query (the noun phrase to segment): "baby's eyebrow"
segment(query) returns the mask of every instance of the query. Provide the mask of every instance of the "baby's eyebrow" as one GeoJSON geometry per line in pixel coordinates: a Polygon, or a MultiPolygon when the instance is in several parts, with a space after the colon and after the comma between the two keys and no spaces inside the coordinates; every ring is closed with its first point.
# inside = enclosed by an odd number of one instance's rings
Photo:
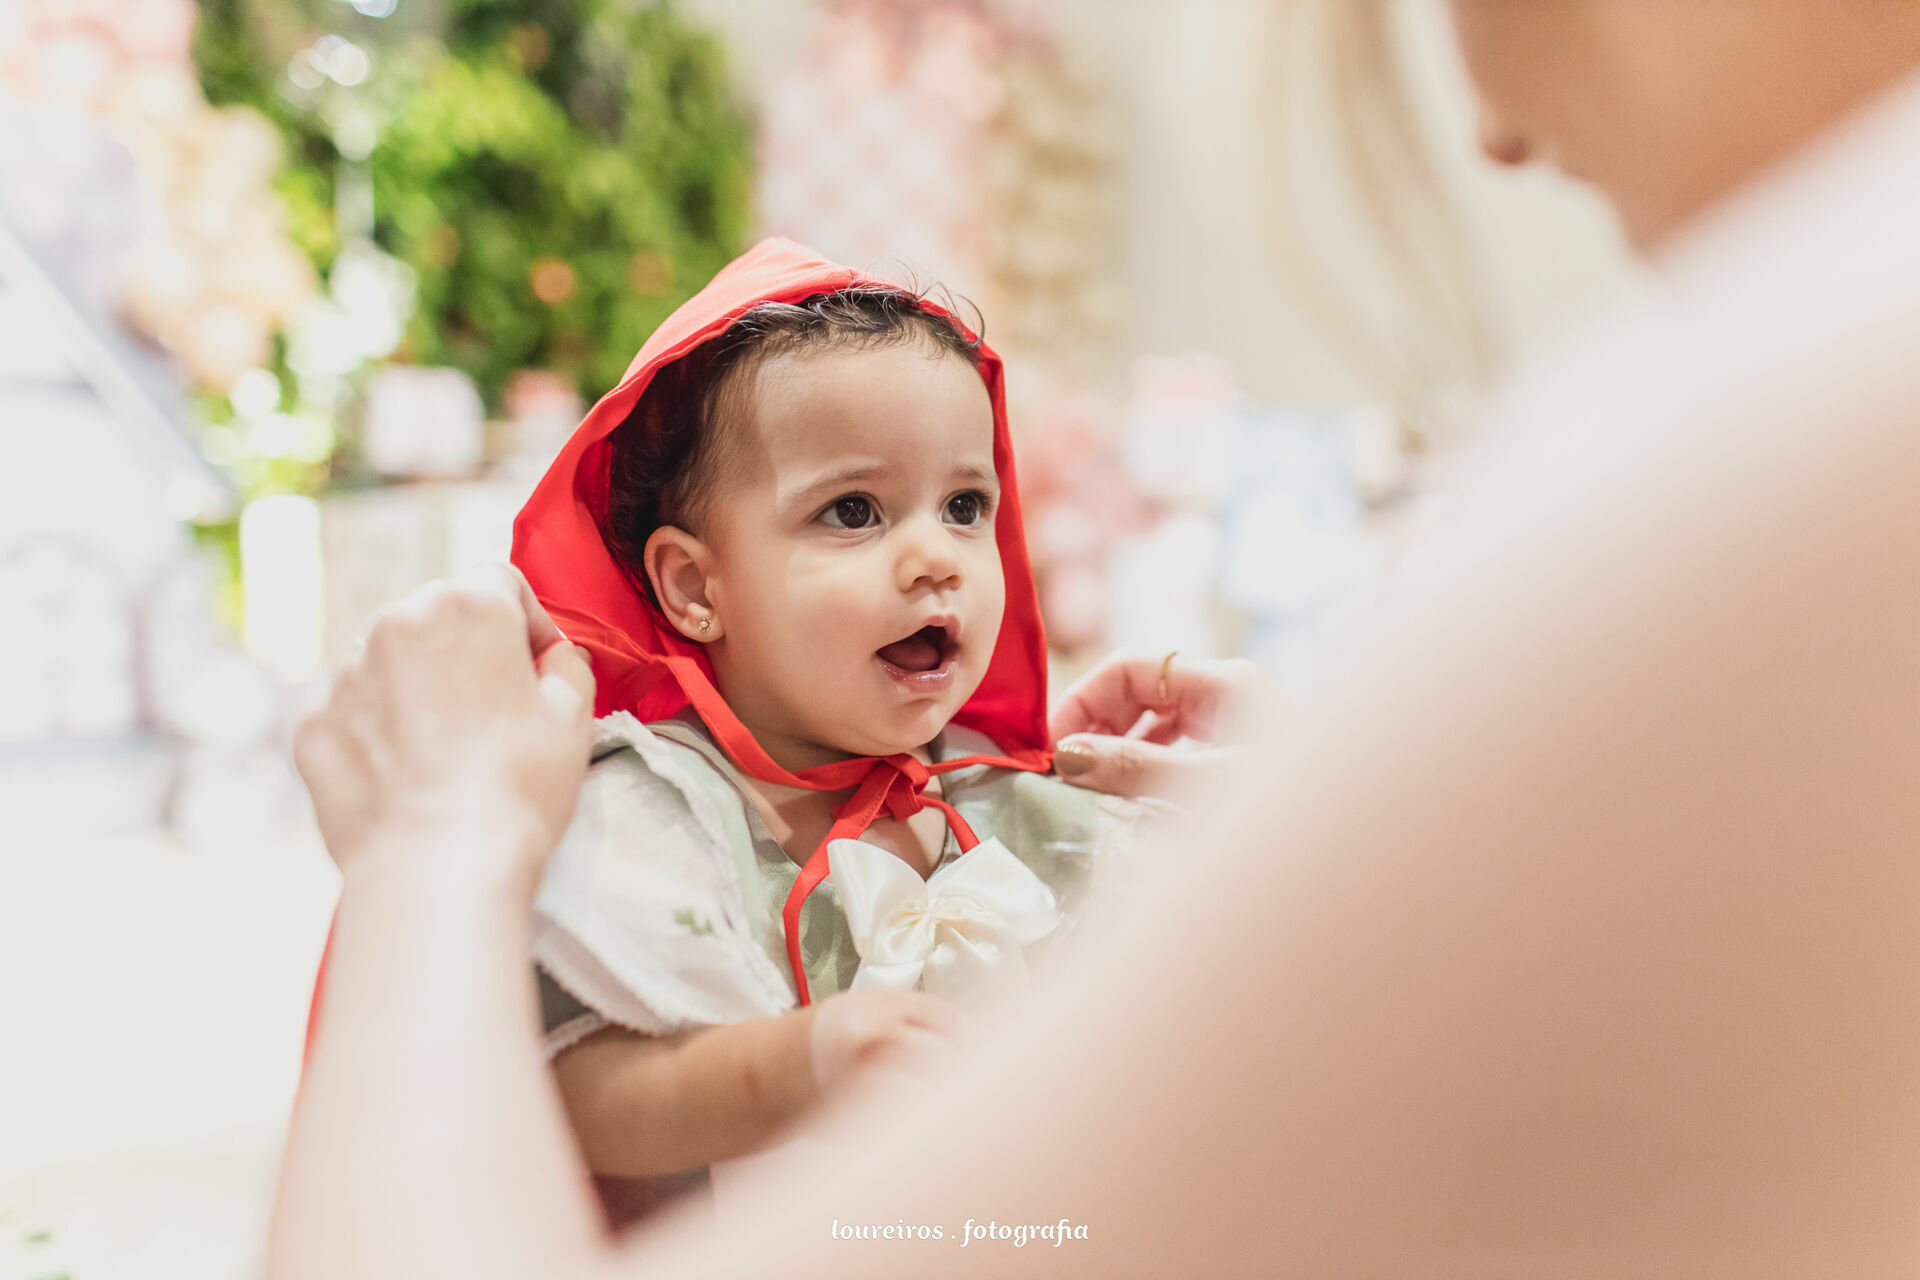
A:
{"type": "Polygon", "coordinates": [[[791,503],[821,490],[862,482],[884,474],[890,469],[881,463],[862,463],[837,467],[818,473],[793,486],[783,487],[779,499],[782,504],[791,503]]]}

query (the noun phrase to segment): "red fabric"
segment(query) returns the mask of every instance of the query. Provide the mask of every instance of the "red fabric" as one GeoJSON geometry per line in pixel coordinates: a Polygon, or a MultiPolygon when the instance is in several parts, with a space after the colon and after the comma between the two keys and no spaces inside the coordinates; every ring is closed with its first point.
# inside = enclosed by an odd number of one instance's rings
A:
{"type": "MultiPolygon", "coordinates": [[[[622,424],[659,370],[721,334],[748,308],[763,301],[792,303],[859,284],[902,287],[836,264],[789,240],[770,238],[732,263],[663,323],[637,354],[621,382],[595,405],[546,473],[514,523],[512,558],[562,632],[590,652],[597,685],[596,716],[627,710],[643,722],[666,719],[691,705],[742,771],[762,781],[821,790],[856,789],[852,798],[836,808],[831,832],[804,866],[783,912],[789,960],[802,1005],[810,999],[799,950],[798,919],[805,897],[828,874],[826,844],[844,836],[859,836],[882,811],[900,819],[929,806],[942,810],[964,849],[977,842],[973,832],[951,807],[922,793],[930,777],[977,763],[1042,772],[1052,763],[1046,724],[1046,647],[1017,490],[1001,361],[984,343],[978,347],[979,366],[991,399],[994,421],[994,462],[1001,489],[995,532],[1005,579],[1005,613],[987,675],[953,721],[987,734],[1005,749],[1005,756],[962,758],[928,766],[908,756],[860,757],[790,774],[767,756],[716,691],[703,646],[680,635],[633,585],[605,547],[598,525],[609,495],[609,433],[622,424]]],[[[921,302],[929,314],[950,315],[932,302],[921,302]]]]}
{"type": "MultiPolygon", "coordinates": [[[[827,261],[791,241],[771,238],[732,263],[663,323],[638,353],[620,384],[597,403],[555,460],[515,522],[512,557],[563,632],[590,651],[599,688],[596,714],[626,709],[643,722],[667,718],[688,706],[691,671],[669,671],[667,658],[686,657],[699,672],[698,683],[711,687],[711,670],[701,645],[682,637],[630,583],[601,541],[597,517],[605,510],[608,480],[607,436],[624,421],[658,370],[725,331],[746,309],[759,302],[793,302],[860,283],[892,284],[827,261]]],[[[983,344],[979,363],[992,400],[995,432],[994,463],[1003,494],[995,525],[1006,583],[1006,612],[992,663],[979,688],[955,720],[987,734],[1014,755],[1044,768],[1048,745],[1045,724],[1046,647],[1018,499],[1000,359],[983,344]]],[[[747,772],[761,778],[771,761],[741,761],[747,772]]],[[[931,314],[949,314],[933,303],[922,303],[931,314]]]]}
{"type": "Polygon", "coordinates": [[[309,1012],[303,1043],[303,1064],[310,1060],[319,1023],[319,1013],[327,968],[337,921],[337,914],[330,923],[328,932],[317,968],[314,989],[310,1002],[309,1012]]]}
{"type": "MultiPolygon", "coordinates": [[[[859,836],[883,810],[898,819],[930,806],[943,810],[965,848],[976,842],[973,833],[950,807],[922,793],[930,776],[979,763],[1039,771],[1051,763],[1046,730],[1046,647],[1017,494],[1000,359],[982,344],[977,354],[994,416],[994,463],[1002,490],[995,531],[1006,585],[1006,611],[987,674],[954,722],[982,731],[1004,747],[1006,756],[966,758],[929,767],[908,756],[862,757],[789,774],[768,757],[715,690],[704,646],[677,633],[604,547],[599,522],[608,502],[609,434],[622,424],[659,370],[725,332],[747,308],[763,302],[792,303],[859,284],[901,287],[830,262],[789,240],[766,240],[723,270],[658,329],[638,353],[620,384],[596,404],[547,472],[515,522],[512,558],[563,632],[590,651],[598,687],[596,715],[628,710],[643,722],[665,719],[691,705],[742,772],[765,782],[823,790],[857,787],[853,797],[835,810],[835,823],[802,872],[784,911],[789,959],[800,1001],[810,1001],[799,951],[798,918],[805,897],[827,875],[826,844],[844,836],[859,836]]],[[[949,315],[942,307],[922,302],[928,313],[949,315]]]]}

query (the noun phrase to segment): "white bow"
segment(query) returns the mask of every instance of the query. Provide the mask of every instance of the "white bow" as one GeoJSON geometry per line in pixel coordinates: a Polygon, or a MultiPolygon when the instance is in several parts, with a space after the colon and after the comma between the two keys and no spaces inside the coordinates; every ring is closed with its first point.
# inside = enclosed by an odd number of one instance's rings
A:
{"type": "Polygon", "coordinates": [[[851,986],[910,990],[917,987],[948,997],[961,995],[985,981],[1025,974],[1024,947],[1054,931],[1061,918],[1050,888],[995,838],[981,842],[924,881],[896,854],[857,839],[839,839],[829,846],[830,877],[848,920],[861,963],[851,986]]]}

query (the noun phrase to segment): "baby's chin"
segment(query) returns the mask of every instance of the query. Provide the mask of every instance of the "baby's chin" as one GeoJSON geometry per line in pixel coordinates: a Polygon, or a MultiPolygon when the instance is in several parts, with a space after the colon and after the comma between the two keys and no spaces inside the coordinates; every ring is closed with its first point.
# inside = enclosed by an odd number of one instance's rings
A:
{"type": "Polygon", "coordinates": [[[836,735],[842,740],[833,744],[834,748],[853,756],[869,756],[880,757],[901,754],[913,754],[928,746],[946,726],[951,717],[943,716],[927,725],[879,733],[865,732],[857,734],[836,735]]]}
{"type": "Polygon", "coordinates": [[[836,718],[837,724],[815,723],[812,739],[818,745],[851,756],[883,756],[918,753],[932,743],[964,707],[984,678],[985,671],[972,672],[962,669],[960,680],[941,697],[907,705],[887,705],[886,700],[868,706],[866,715],[851,714],[836,718]]]}
{"type": "Polygon", "coordinates": [[[963,703],[932,708],[911,716],[899,715],[888,717],[885,724],[868,723],[844,726],[830,735],[832,748],[857,756],[883,756],[914,753],[928,746],[948,725],[963,703]]]}

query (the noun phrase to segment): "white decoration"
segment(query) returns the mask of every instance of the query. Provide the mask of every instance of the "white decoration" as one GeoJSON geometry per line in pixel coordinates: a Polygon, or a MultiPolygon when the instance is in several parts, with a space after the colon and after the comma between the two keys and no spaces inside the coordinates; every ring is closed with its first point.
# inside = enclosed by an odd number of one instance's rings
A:
{"type": "Polygon", "coordinates": [[[366,461],[378,470],[397,476],[460,478],[478,472],[484,453],[484,414],[482,400],[470,377],[458,369],[397,366],[381,370],[374,378],[368,394],[362,444],[366,461]]]}

